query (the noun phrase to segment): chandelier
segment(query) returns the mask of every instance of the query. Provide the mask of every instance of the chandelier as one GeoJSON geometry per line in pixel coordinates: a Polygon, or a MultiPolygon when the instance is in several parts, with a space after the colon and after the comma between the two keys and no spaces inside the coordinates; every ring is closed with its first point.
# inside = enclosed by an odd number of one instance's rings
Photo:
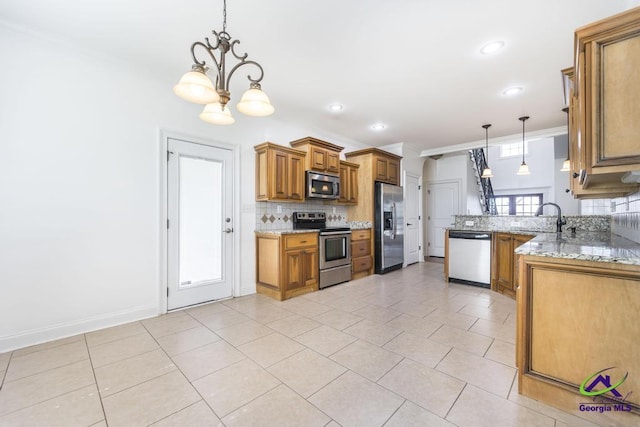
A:
{"type": "Polygon", "coordinates": [[[183,75],[179,82],[173,89],[174,93],[184,100],[199,104],[205,104],[204,110],[200,113],[199,117],[206,122],[223,125],[233,124],[235,120],[231,114],[228,106],[231,96],[229,89],[229,84],[232,76],[241,66],[252,65],[258,69],[259,73],[257,78],[247,75],[250,85],[249,89],[245,92],[236,106],[237,110],[249,116],[262,117],[270,115],[275,111],[267,96],[261,89],[260,83],[264,75],[263,69],[257,62],[247,59],[247,53],[240,55],[234,50],[241,41],[232,39],[226,30],[226,0],[223,2],[223,28],[221,32],[212,31],[214,38],[213,43],[206,37],[204,42],[198,41],[192,44],[191,52],[194,63],[191,70],[183,75]],[[227,53],[232,54],[238,62],[230,70],[227,75],[227,53]],[[196,56],[196,49],[203,51],[211,60],[209,64],[204,60],[199,60],[196,56]],[[209,72],[215,77],[215,83],[207,76],[209,72]]]}

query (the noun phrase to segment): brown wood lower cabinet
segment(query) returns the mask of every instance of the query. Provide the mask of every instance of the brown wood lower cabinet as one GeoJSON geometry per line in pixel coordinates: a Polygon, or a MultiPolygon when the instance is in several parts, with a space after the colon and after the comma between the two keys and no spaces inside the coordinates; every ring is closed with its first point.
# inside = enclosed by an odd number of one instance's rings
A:
{"type": "MultiPolygon", "coordinates": [[[[573,413],[584,403],[596,411],[605,404],[608,408],[592,420],[603,425],[640,425],[640,394],[634,391],[640,390],[640,375],[631,375],[640,371],[640,333],[637,326],[640,322],[640,273],[638,266],[527,255],[521,255],[519,262],[520,286],[518,290],[516,342],[519,393],[573,413]],[[616,395],[608,393],[597,396],[585,396],[580,393],[580,384],[591,385],[595,380],[587,380],[600,371],[614,385],[628,372],[628,378],[615,389],[623,397],[617,403],[625,402],[616,408],[612,399],[616,395]]],[[[606,386],[598,383],[594,391],[602,391],[606,386]]]]}
{"type": "Polygon", "coordinates": [[[318,277],[319,273],[318,256],[318,233],[306,233],[288,234],[256,233],[256,276],[257,280],[256,291],[279,300],[284,300],[299,295],[318,290],[318,277]]]}
{"type": "Polygon", "coordinates": [[[372,256],[372,250],[371,229],[364,229],[362,230],[353,230],[351,237],[352,274],[352,279],[360,278],[372,274],[373,261],[372,256]]]}
{"type": "Polygon", "coordinates": [[[517,286],[517,258],[514,252],[516,248],[532,239],[535,236],[498,232],[494,234],[493,244],[491,289],[511,297],[515,298],[517,286]]]}

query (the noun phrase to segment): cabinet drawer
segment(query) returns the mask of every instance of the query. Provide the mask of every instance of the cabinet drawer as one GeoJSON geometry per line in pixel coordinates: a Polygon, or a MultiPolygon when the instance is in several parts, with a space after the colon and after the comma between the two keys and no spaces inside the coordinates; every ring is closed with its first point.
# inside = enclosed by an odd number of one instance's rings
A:
{"type": "Polygon", "coordinates": [[[284,235],[284,244],[285,250],[294,249],[304,247],[312,247],[317,246],[318,242],[318,233],[306,233],[302,234],[284,235]]]}
{"type": "Polygon", "coordinates": [[[352,258],[362,257],[370,254],[370,240],[363,240],[359,241],[352,242],[351,247],[351,252],[352,258]]]}
{"type": "Polygon", "coordinates": [[[352,259],[352,272],[355,273],[368,270],[371,268],[372,264],[372,257],[370,256],[363,256],[365,257],[353,258],[352,259]]]}
{"type": "Polygon", "coordinates": [[[371,237],[371,230],[369,229],[363,229],[361,230],[352,230],[351,239],[353,241],[365,240],[369,240],[371,237]]]}

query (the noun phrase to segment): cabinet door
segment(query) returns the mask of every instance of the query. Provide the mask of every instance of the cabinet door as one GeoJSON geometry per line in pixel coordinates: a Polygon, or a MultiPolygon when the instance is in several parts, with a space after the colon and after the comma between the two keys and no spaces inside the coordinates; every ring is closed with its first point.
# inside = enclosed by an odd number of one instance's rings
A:
{"type": "Polygon", "coordinates": [[[344,203],[348,202],[349,198],[349,172],[350,168],[347,165],[341,164],[339,169],[340,187],[340,195],[338,201],[340,203],[344,203]]]}
{"type": "Polygon", "coordinates": [[[302,280],[303,262],[303,250],[292,250],[284,252],[284,284],[283,282],[284,292],[294,290],[305,286],[302,280]]]}
{"type": "Polygon", "coordinates": [[[318,282],[319,269],[318,250],[317,248],[309,248],[302,250],[301,255],[302,268],[300,281],[303,286],[307,286],[312,287],[317,286],[318,282]]]}
{"type": "Polygon", "coordinates": [[[310,153],[311,154],[310,161],[310,168],[316,170],[321,171],[325,171],[327,168],[327,150],[313,146],[310,146],[310,153]]]}
{"type": "Polygon", "coordinates": [[[640,105],[637,101],[640,97],[640,25],[636,24],[631,38],[628,29],[612,36],[608,35],[594,42],[587,68],[594,66],[591,75],[591,84],[595,86],[593,92],[595,103],[587,107],[593,110],[590,138],[591,156],[591,167],[626,165],[640,165],[640,145],[637,140],[640,133],[640,105]]]}
{"type": "Polygon", "coordinates": [[[399,172],[400,172],[399,168],[399,164],[398,160],[394,159],[388,159],[388,164],[387,168],[388,176],[387,178],[389,183],[396,185],[398,185],[400,181],[399,172]]]}
{"type": "Polygon", "coordinates": [[[349,179],[347,180],[348,186],[347,192],[348,194],[348,202],[351,203],[357,204],[358,200],[358,168],[354,167],[349,167],[348,173],[349,179]]]}
{"type": "Polygon", "coordinates": [[[339,154],[332,151],[327,151],[326,154],[326,171],[332,173],[337,173],[339,172],[340,164],[339,154]]]}
{"type": "Polygon", "coordinates": [[[386,182],[388,178],[388,168],[387,170],[388,163],[387,159],[382,157],[374,157],[375,167],[374,171],[375,175],[375,180],[382,181],[386,182]]]}
{"type": "Polygon", "coordinates": [[[301,201],[304,200],[305,189],[304,188],[305,183],[304,174],[304,158],[297,155],[291,154],[288,161],[290,170],[289,181],[288,198],[291,200],[297,200],[301,201]]]}
{"type": "Polygon", "coordinates": [[[268,180],[270,183],[270,199],[289,199],[289,154],[273,149],[271,158],[272,159],[271,166],[268,171],[269,176],[268,180]]]}
{"type": "Polygon", "coordinates": [[[495,249],[496,263],[495,262],[496,270],[496,277],[497,285],[512,290],[514,289],[513,282],[513,261],[514,257],[513,250],[513,239],[510,234],[498,233],[496,235],[495,249]]]}

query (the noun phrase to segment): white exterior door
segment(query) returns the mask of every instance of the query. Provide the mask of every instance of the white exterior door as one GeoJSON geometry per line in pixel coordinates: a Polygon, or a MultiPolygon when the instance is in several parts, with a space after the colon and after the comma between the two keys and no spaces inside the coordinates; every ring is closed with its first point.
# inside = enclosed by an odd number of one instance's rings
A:
{"type": "Polygon", "coordinates": [[[231,150],[168,138],[167,195],[168,207],[167,264],[168,291],[167,310],[179,308],[232,296],[233,282],[233,191],[233,154],[231,150]]]}
{"type": "Polygon", "coordinates": [[[433,183],[428,185],[427,197],[428,211],[428,256],[439,257],[444,257],[445,235],[445,230],[452,225],[454,220],[453,216],[459,213],[459,191],[460,184],[456,180],[451,182],[433,183]]]}
{"type": "Polygon", "coordinates": [[[406,227],[405,232],[405,264],[407,265],[419,262],[420,258],[420,177],[407,173],[405,175],[405,223],[406,227]]]}

